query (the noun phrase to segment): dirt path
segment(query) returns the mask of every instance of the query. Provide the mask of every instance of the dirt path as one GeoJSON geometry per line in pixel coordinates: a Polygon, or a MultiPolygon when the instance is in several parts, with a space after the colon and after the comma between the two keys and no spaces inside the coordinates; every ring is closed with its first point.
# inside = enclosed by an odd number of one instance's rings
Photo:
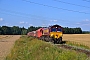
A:
{"type": "Polygon", "coordinates": [[[20,35],[7,35],[5,36],[3,37],[5,38],[1,38],[0,41],[0,60],[4,60],[7,55],[8,53],[9,55],[10,51],[14,44],[16,40],[20,38],[20,35]]]}

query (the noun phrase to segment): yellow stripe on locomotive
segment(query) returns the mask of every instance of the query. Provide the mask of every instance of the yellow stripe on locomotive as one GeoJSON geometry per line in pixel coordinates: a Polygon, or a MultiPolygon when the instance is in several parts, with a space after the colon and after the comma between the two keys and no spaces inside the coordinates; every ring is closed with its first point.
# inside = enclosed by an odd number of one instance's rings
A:
{"type": "Polygon", "coordinates": [[[57,39],[60,39],[58,38],[62,37],[63,33],[61,32],[50,32],[50,37],[57,39]]]}

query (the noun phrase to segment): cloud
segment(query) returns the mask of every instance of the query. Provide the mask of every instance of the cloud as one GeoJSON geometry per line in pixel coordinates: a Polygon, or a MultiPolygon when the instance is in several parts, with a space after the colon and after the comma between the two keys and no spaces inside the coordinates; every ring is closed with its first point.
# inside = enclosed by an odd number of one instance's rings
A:
{"type": "Polygon", "coordinates": [[[86,24],[83,24],[83,26],[90,27],[90,23],[86,24]]]}
{"type": "Polygon", "coordinates": [[[29,24],[29,26],[33,26],[33,24],[29,24]]]}
{"type": "Polygon", "coordinates": [[[59,20],[49,20],[52,22],[57,22],[59,20]]]}
{"type": "Polygon", "coordinates": [[[79,27],[84,31],[90,31],[90,27],[89,29],[90,25],[90,19],[85,19],[83,20],[78,22],[74,24],[75,27],[79,27]]]}
{"type": "Polygon", "coordinates": [[[43,24],[41,25],[45,25],[47,24],[43,24]]]}
{"type": "Polygon", "coordinates": [[[82,24],[78,22],[77,24],[76,22],[77,25],[82,24]]]}
{"type": "Polygon", "coordinates": [[[7,26],[11,26],[11,24],[9,23],[4,23],[3,25],[7,26]]]}
{"type": "Polygon", "coordinates": [[[88,19],[86,19],[80,22],[77,22],[76,25],[83,26],[90,26],[90,20],[88,19]]]}
{"type": "Polygon", "coordinates": [[[26,22],[23,21],[21,22],[20,23],[20,24],[24,24],[26,22]]]}
{"type": "Polygon", "coordinates": [[[0,18],[0,21],[3,21],[3,18],[0,18]]]}
{"type": "Polygon", "coordinates": [[[52,20],[55,22],[57,22],[57,20],[52,20]]]}
{"type": "Polygon", "coordinates": [[[82,21],[86,22],[90,22],[90,20],[88,19],[86,19],[82,21]]]}
{"type": "Polygon", "coordinates": [[[20,24],[27,24],[28,22],[21,21],[20,24]]]}
{"type": "Polygon", "coordinates": [[[52,24],[47,24],[50,26],[52,24]]]}

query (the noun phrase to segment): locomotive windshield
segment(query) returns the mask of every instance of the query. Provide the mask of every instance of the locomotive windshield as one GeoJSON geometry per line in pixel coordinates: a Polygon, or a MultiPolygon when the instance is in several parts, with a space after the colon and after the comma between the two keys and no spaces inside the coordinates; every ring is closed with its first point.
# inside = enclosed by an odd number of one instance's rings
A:
{"type": "Polygon", "coordinates": [[[51,32],[56,32],[56,28],[51,28],[51,32]]]}
{"type": "Polygon", "coordinates": [[[62,30],[62,29],[57,27],[55,28],[54,26],[52,29],[51,27],[51,32],[61,32],[62,30]]]}
{"type": "Polygon", "coordinates": [[[61,32],[62,30],[63,29],[59,28],[58,27],[57,32],[61,32]]]}

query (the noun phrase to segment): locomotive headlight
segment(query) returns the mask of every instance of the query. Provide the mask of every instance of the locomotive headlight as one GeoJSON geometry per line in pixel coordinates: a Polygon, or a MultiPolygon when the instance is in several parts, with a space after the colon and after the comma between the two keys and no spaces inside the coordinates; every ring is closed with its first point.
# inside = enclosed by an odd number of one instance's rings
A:
{"type": "Polygon", "coordinates": [[[62,34],[58,35],[61,36],[62,36],[62,34]]]}
{"type": "Polygon", "coordinates": [[[53,36],[53,34],[50,35],[53,36]]]}

